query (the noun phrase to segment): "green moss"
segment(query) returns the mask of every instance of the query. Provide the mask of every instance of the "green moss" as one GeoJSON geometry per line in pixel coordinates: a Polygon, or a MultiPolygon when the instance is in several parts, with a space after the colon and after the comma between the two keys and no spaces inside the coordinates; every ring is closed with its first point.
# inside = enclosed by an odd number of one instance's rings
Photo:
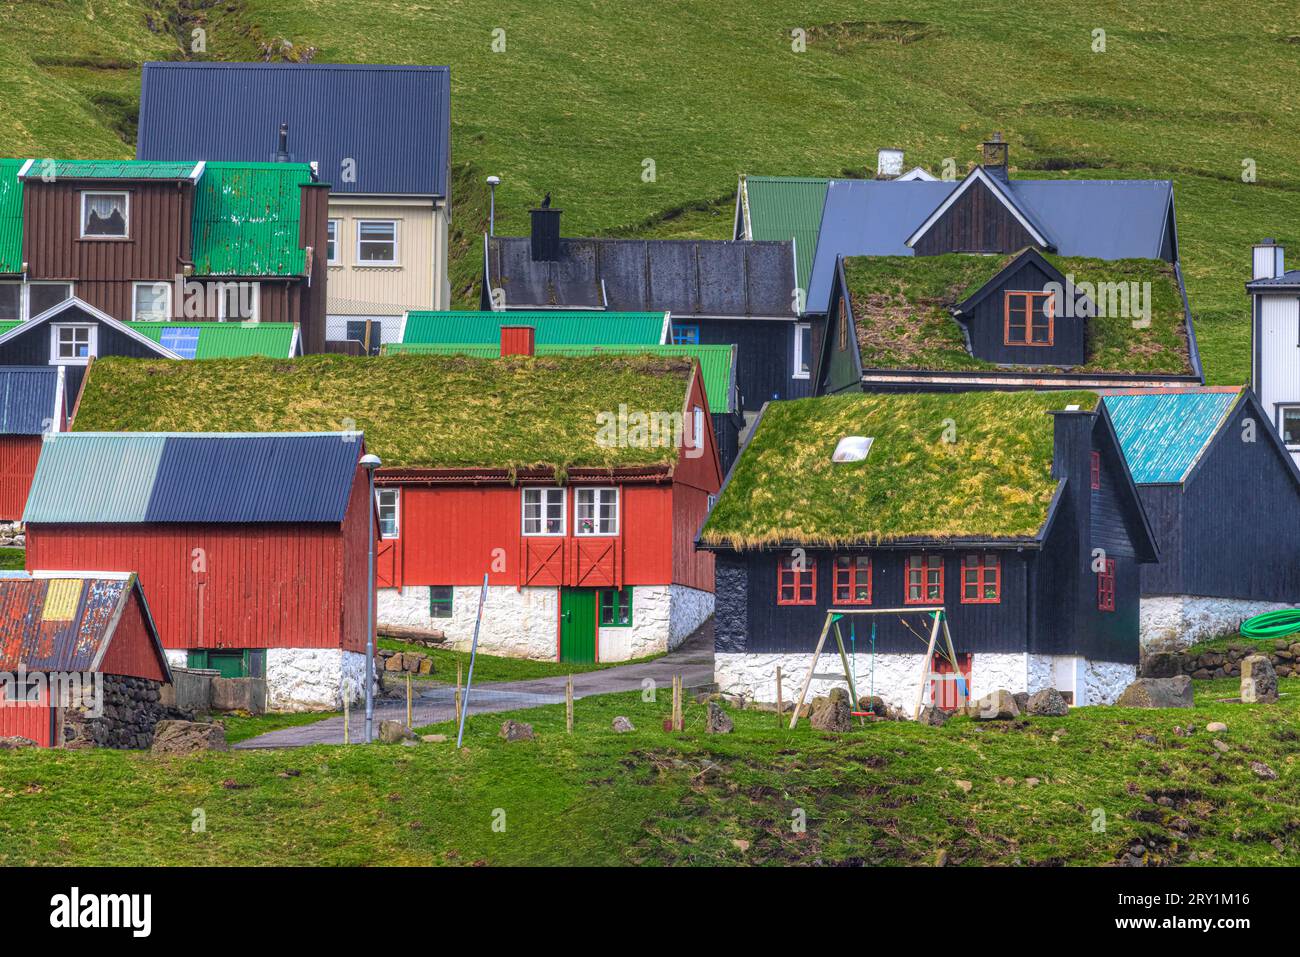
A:
{"type": "Polygon", "coordinates": [[[479,359],[462,356],[388,356],[369,358],[323,355],[291,360],[254,358],[184,362],[108,358],[95,362],[87,378],[76,419],[76,431],[328,431],[358,428],[366,433],[367,446],[390,467],[479,467],[513,469],[672,465],[677,459],[676,447],[633,443],[604,442],[597,416],[616,413],[681,414],[692,364],[688,359],[645,356],[479,359]]]}
{"type": "Polygon", "coordinates": [[[1042,525],[1057,482],[1050,476],[1054,425],[1046,412],[1073,404],[1092,410],[1098,398],[1091,392],[890,395],[845,395],[770,404],[702,532],[704,541],[741,548],[788,542],[831,545],[912,537],[1032,537],[1042,525]],[[875,440],[866,460],[834,464],[831,457],[840,438],[852,435],[871,436],[875,440]]]}

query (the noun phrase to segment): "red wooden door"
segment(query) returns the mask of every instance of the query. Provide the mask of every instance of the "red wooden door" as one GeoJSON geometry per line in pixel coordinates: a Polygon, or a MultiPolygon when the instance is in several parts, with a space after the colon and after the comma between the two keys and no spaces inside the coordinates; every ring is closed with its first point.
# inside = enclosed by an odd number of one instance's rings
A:
{"type": "Polygon", "coordinates": [[[41,686],[37,701],[6,702],[7,685],[0,683],[0,736],[21,736],[32,740],[42,747],[51,747],[55,741],[54,728],[55,710],[49,707],[49,690],[47,686],[41,686]]]}
{"type": "Polygon", "coordinates": [[[400,559],[401,559],[400,539],[390,538],[377,541],[375,570],[376,578],[376,587],[381,588],[401,587],[402,579],[400,559]]]}
{"type": "MultiPolygon", "coordinates": [[[[931,680],[931,695],[935,706],[942,710],[955,711],[958,706],[958,682],[954,680],[931,680]]],[[[957,656],[965,682],[964,692],[967,699],[969,698],[972,654],[958,654],[957,656]]],[[[945,656],[935,654],[931,672],[942,675],[953,674],[955,669],[945,656]]]]}

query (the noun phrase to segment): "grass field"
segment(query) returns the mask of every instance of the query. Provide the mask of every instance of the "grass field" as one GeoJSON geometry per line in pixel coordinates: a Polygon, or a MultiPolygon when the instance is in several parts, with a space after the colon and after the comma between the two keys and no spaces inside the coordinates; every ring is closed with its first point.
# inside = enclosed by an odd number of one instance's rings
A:
{"type": "Polygon", "coordinates": [[[1300,170],[1293,160],[1300,124],[1292,93],[1300,84],[1300,32],[1291,3],[1267,0],[1225,15],[1222,4],[1196,0],[1174,6],[1149,0],[1099,8],[1054,1],[1015,11],[921,0],[905,5],[855,0],[813,0],[796,12],[737,0],[670,0],[654,5],[513,0],[436,5],[390,0],[15,0],[0,7],[0,154],[128,157],[133,143],[140,61],[189,55],[193,28],[205,29],[207,58],[311,57],[316,61],[420,62],[451,65],[454,175],[453,289],[472,306],[486,210],[483,176],[499,173],[498,218],[501,232],[523,232],[527,208],[549,190],[565,213],[566,234],[729,237],[738,173],[856,175],[873,172],[876,147],[901,146],[909,161],[937,169],[950,157],[960,170],[976,159],[977,143],[995,129],[1005,132],[1021,175],[1172,178],[1175,182],[1183,265],[1208,376],[1215,383],[1240,383],[1248,375],[1245,282],[1249,244],[1272,234],[1300,253],[1300,170]],[[806,31],[806,51],[792,50],[794,29],[806,31]],[[1243,182],[1243,164],[1253,164],[1255,183],[1243,182]],[[1105,31],[1105,52],[1095,51],[1097,29],[1105,31]]]}
{"type": "MultiPolygon", "coordinates": [[[[603,670],[608,668],[648,662],[664,656],[659,654],[626,661],[581,664],[577,663],[544,661],[479,654],[474,665],[474,684],[530,680],[603,670]]],[[[455,683],[458,664],[467,676],[470,663],[470,653],[446,648],[428,647],[396,639],[379,636],[378,648],[426,655],[433,660],[434,672],[427,676],[419,676],[418,680],[455,683]]]]}
{"type": "Polygon", "coordinates": [[[1300,864],[1300,766],[1297,761],[1300,680],[1282,680],[1283,700],[1267,707],[1216,702],[1237,693],[1237,681],[1198,682],[1195,710],[1078,709],[1065,718],[984,724],[960,717],[941,730],[908,723],[880,723],[837,737],[780,727],[774,714],[732,711],[737,730],[730,736],[703,735],[704,707],[689,704],[684,735],[662,732],[669,696],[648,704],[636,693],[576,701],[577,734],[564,735],[562,705],[519,712],[537,731],[537,741],[507,744],[496,735],[501,716],[470,717],[465,751],[448,745],[320,747],[291,751],[215,753],[171,760],[133,752],[0,752],[0,864],[868,864],[930,864],[943,852],[950,864],[1108,864],[1141,840],[1151,864],[1300,864]],[[632,718],[636,732],[615,735],[609,723],[619,713],[632,718]],[[1263,781],[1250,766],[1264,761],[1279,777],[1263,781]],[[1208,733],[1205,724],[1225,721],[1227,732],[1208,733]],[[1191,725],[1190,738],[1173,731],[1191,725]]]}

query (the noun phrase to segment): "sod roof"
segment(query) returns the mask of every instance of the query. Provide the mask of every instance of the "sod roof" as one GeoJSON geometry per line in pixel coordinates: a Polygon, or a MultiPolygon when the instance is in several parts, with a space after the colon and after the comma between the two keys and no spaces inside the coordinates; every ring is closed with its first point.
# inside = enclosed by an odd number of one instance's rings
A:
{"type": "Polygon", "coordinates": [[[678,451],[671,446],[601,443],[597,415],[603,412],[682,412],[693,364],[685,358],[636,356],[553,357],[482,359],[463,356],[395,355],[376,358],[317,355],[291,360],[261,358],[213,359],[202,362],[105,358],[92,364],[80,401],[74,431],[191,432],[364,431],[368,449],[381,457],[385,468],[553,469],[558,477],[571,468],[674,466],[678,451]]]}
{"type": "MultiPolygon", "coordinates": [[[[1002,257],[969,255],[849,257],[843,261],[863,368],[962,371],[996,370],[1004,367],[973,357],[966,347],[963,330],[950,311],[977,291],[1020,254],[1002,257]]],[[[1192,375],[1182,296],[1172,266],[1160,260],[1143,259],[1105,260],[1044,254],[1044,258],[1063,274],[1073,275],[1075,283],[1151,282],[1151,326],[1134,329],[1131,318],[1115,316],[1089,318],[1088,362],[1071,371],[1096,373],[1192,375]]]]}
{"type": "Polygon", "coordinates": [[[1092,411],[1099,400],[1092,392],[955,393],[951,394],[852,394],[773,403],[766,408],[752,440],[739,458],[700,536],[704,543],[741,549],[788,544],[826,545],[871,544],[907,539],[1015,540],[1035,537],[1043,526],[1057,483],[1051,476],[1054,424],[1047,412],[1073,405],[1092,411]],[[835,463],[831,457],[841,438],[867,435],[875,440],[865,460],[835,463]]]}

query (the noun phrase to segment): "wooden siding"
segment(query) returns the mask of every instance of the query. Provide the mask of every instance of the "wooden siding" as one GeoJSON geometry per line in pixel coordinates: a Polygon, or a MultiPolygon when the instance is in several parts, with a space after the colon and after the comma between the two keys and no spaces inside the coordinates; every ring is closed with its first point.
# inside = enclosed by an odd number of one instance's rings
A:
{"type": "Polygon", "coordinates": [[[333,304],[328,311],[333,314],[399,315],[408,310],[446,309],[448,304],[435,298],[440,283],[439,270],[445,270],[445,250],[440,238],[445,228],[445,213],[435,209],[431,200],[418,205],[407,203],[366,203],[335,195],[329,204],[328,218],[339,219],[338,262],[329,266],[329,291],[333,304]],[[363,265],[356,257],[357,223],[361,220],[394,220],[398,221],[399,266],[363,265]],[[357,304],[365,304],[367,308],[358,310],[357,304]]]}
{"type": "Polygon", "coordinates": [[[42,435],[2,435],[0,439],[0,521],[17,521],[22,517],[42,445],[42,435]]]}
{"type": "Polygon", "coordinates": [[[1087,320],[1081,316],[1069,317],[1063,315],[1063,306],[1058,301],[1055,312],[1053,344],[1049,346],[1014,346],[1005,344],[1005,300],[1007,291],[1042,292],[1047,283],[1056,280],[1031,261],[1027,261],[1011,276],[1007,277],[988,295],[975,306],[966,321],[972,355],[982,360],[1004,364],[1067,366],[1082,365],[1087,361],[1087,320]]]}
{"type": "MultiPolygon", "coordinates": [[[[699,325],[701,344],[732,344],[737,346],[737,377],[743,409],[754,412],[768,400],[801,398],[812,395],[812,380],[793,378],[794,323],[789,321],[746,319],[693,319],[681,317],[676,321],[683,325],[699,325]]],[[[813,323],[813,350],[809,358],[810,364],[816,353],[818,325],[813,323]]]]}
{"type": "Polygon", "coordinates": [[[51,748],[54,744],[53,720],[54,712],[48,704],[49,696],[48,686],[40,691],[42,704],[28,703],[9,705],[3,703],[6,693],[5,685],[0,685],[0,736],[20,736],[35,741],[38,746],[51,748]]]}
{"type": "Polygon", "coordinates": [[[1031,236],[999,198],[983,182],[976,182],[960,196],[957,200],[913,246],[915,255],[935,255],[954,252],[971,253],[1010,253],[1025,247],[1037,245],[1031,236]]]}
{"type": "Polygon", "coordinates": [[[1184,495],[1182,485],[1139,485],[1139,494],[1161,552],[1159,562],[1142,566],[1140,575],[1142,595],[1167,595],[1184,594],[1183,581],[1183,562],[1182,515],[1184,495]]]}
{"type": "Polygon", "coordinates": [[[149,632],[139,597],[133,592],[127,599],[127,604],[115,630],[104,658],[98,670],[106,674],[144,678],[161,682],[166,680],[165,673],[149,632]]]}
{"type": "Polygon", "coordinates": [[[321,182],[301,186],[300,245],[312,249],[308,282],[294,281],[291,287],[298,297],[296,302],[290,303],[294,314],[281,320],[274,320],[266,314],[261,318],[265,321],[295,321],[300,323],[303,351],[308,354],[325,353],[327,304],[329,273],[327,261],[329,186],[321,182]]]}

